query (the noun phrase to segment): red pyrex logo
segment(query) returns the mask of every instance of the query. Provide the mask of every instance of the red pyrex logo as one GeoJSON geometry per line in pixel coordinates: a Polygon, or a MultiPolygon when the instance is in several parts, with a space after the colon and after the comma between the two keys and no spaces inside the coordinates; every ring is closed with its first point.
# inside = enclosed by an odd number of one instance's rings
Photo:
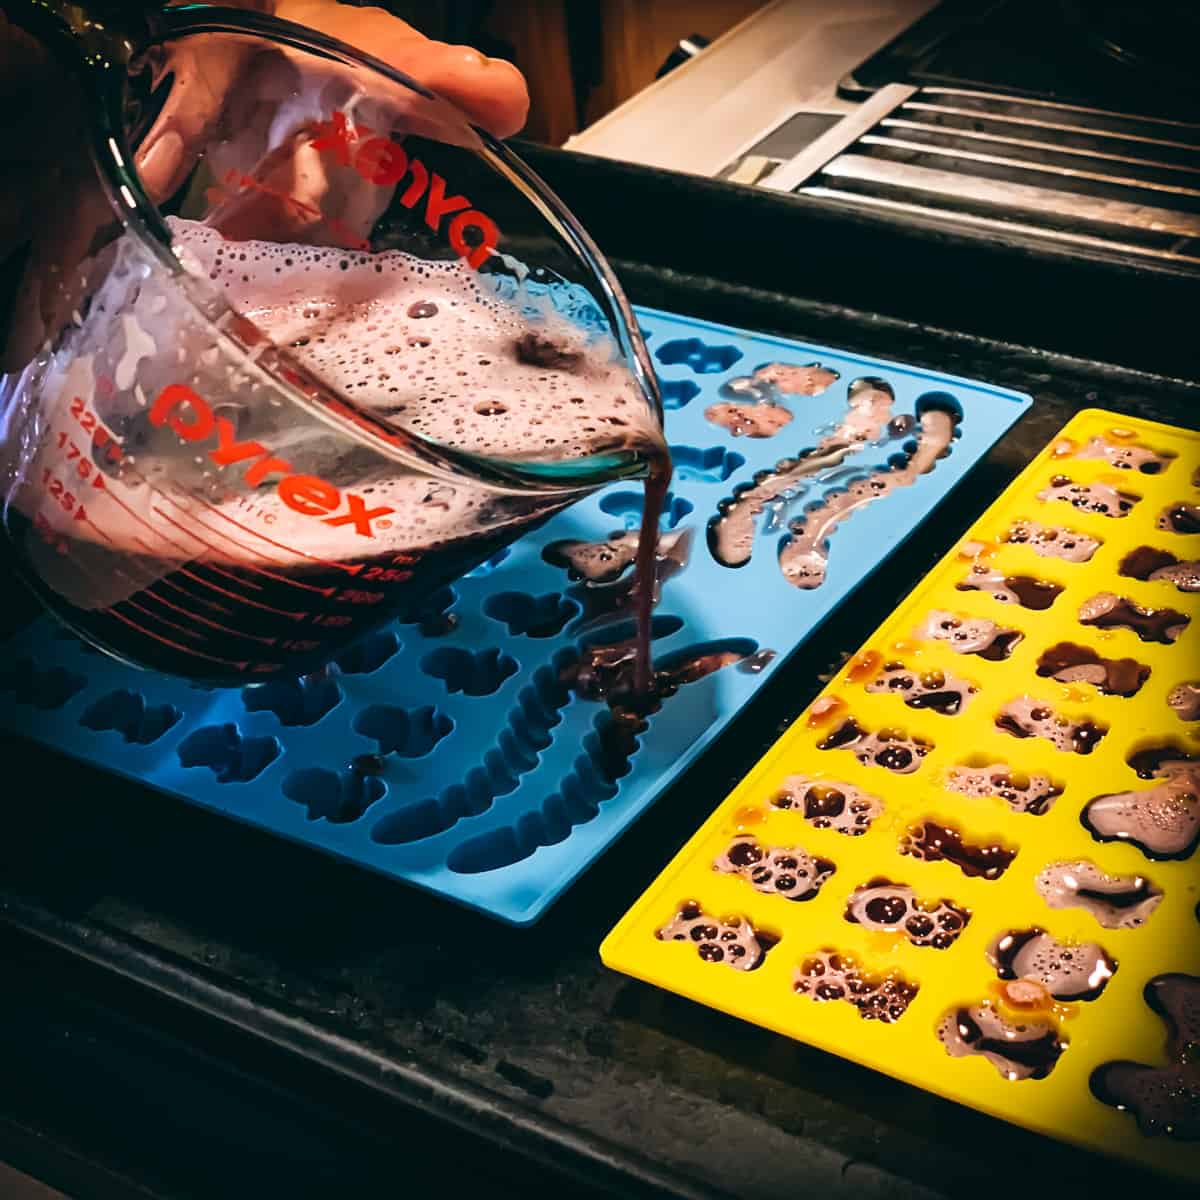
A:
{"type": "Polygon", "coordinates": [[[208,403],[187,385],[176,383],[163,388],[149,411],[150,422],[158,427],[167,426],[186,442],[201,442],[216,436],[217,446],[207,452],[209,459],[221,468],[244,463],[243,478],[252,487],[260,485],[272,475],[282,476],[274,483],[280,500],[290,509],[303,515],[321,519],[324,524],[334,527],[350,525],[359,536],[375,537],[371,523],[394,512],[393,507],[379,506],[368,509],[361,495],[347,492],[314,475],[293,473],[291,462],[273,455],[269,449],[256,440],[238,440],[233,423],[227,418],[216,415],[208,403]],[[337,512],[345,502],[345,511],[337,512]]]}
{"type": "Polygon", "coordinates": [[[364,126],[351,125],[342,111],[336,111],[330,121],[316,123],[316,137],[309,143],[313,149],[330,153],[344,166],[352,166],[362,178],[378,186],[398,185],[409,174],[412,180],[399,197],[399,203],[412,210],[424,196],[425,202],[424,221],[436,233],[445,217],[455,213],[445,233],[451,247],[477,271],[495,249],[500,237],[499,228],[492,219],[472,206],[472,202],[464,195],[446,195],[446,180],[436,172],[431,172],[420,159],[410,156],[402,146],[364,126]],[[474,231],[474,237],[468,242],[467,231],[474,231]]]}

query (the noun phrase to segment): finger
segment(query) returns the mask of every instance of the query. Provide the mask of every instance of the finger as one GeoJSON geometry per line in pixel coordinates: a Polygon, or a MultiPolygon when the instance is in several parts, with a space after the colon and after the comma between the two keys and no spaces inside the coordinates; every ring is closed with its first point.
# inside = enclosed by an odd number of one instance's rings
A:
{"type": "Polygon", "coordinates": [[[280,0],[276,7],[276,16],[295,21],[371,53],[456,105],[474,122],[498,137],[508,137],[518,132],[526,120],[529,104],[528,90],[520,70],[502,59],[492,59],[467,46],[453,46],[432,40],[379,8],[353,8],[324,0],[280,0]]]}

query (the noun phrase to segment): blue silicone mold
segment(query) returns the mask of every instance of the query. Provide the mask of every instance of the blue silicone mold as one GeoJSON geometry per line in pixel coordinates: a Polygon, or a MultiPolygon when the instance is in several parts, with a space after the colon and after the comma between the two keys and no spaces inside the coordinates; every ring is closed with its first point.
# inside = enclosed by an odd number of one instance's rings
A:
{"type": "MultiPolygon", "coordinates": [[[[375,632],[341,656],[336,674],[236,691],[207,690],[118,664],[85,647],[46,618],[37,622],[4,649],[0,677],[0,725],[64,752],[241,820],[440,894],[514,924],[531,923],[683,771],[824,617],[900,543],[1030,405],[1030,397],[967,380],[643,309],[638,314],[660,371],[677,471],[662,528],[694,531],[690,565],[664,585],[656,619],[656,657],[663,660],[694,644],[721,641],[743,651],[773,649],[777,656],[756,674],[728,667],[683,688],[653,717],[619,779],[602,769],[597,747],[608,709],[570,694],[558,679],[583,637],[579,586],[541,556],[544,545],[560,539],[597,540],[640,522],[641,491],[619,483],[576,505],[434,598],[422,626],[397,624],[375,632]],[[759,530],[751,563],[740,569],[723,568],[709,554],[704,531],[719,502],[761,470],[814,444],[844,413],[848,385],[864,375],[884,379],[896,393],[895,413],[913,413],[922,395],[952,396],[964,415],[951,453],[926,476],[857,512],[832,534],[827,578],[819,588],[802,592],[785,581],[775,559],[780,532],[759,530]],[[703,416],[723,383],[773,361],[824,365],[840,377],[821,397],[784,396],[796,419],[773,439],[734,438],[703,416]],[[352,758],[383,753],[382,774],[364,777],[348,769],[352,758]]],[[[857,456],[863,466],[883,465],[895,443],[857,456]]]]}

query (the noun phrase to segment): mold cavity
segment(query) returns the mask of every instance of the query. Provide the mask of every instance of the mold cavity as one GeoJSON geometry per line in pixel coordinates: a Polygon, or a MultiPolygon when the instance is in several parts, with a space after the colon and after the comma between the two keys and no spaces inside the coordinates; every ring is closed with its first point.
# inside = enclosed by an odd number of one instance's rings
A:
{"type": "Polygon", "coordinates": [[[484,577],[495,571],[511,554],[513,549],[509,546],[504,546],[466,574],[466,578],[484,577]]]}
{"type": "Polygon", "coordinates": [[[1006,575],[984,562],[975,562],[965,578],[956,585],[958,591],[984,591],[1001,603],[1014,604],[1036,611],[1048,609],[1063,589],[1062,585],[1023,575],[1006,575]]]}
{"type": "Polygon", "coordinates": [[[919,397],[916,403],[915,410],[919,422],[921,416],[928,412],[934,411],[946,413],[952,420],[954,427],[954,438],[960,437],[964,414],[960,402],[951,394],[944,392],[928,392],[919,397]]]}
{"type": "Polygon", "coordinates": [[[915,671],[898,662],[888,662],[882,666],[882,672],[865,684],[865,691],[872,693],[889,694],[899,696],[908,707],[919,710],[927,709],[944,716],[953,716],[961,712],[978,689],[975,685],[941,670],[915,671]]]}
{"type": "Polygon", "coordinates": [[[1182,860],[1191,856],[1200,842],[1200,768],[1193,763],[1186,763],[1172,769],[1164,768],[1164,776],[1154,787],[1095,797],[1084,806],[1080,819],[1084,826],[1098,842],[1124,841],[1134,846],[1151,860],[1182,860]]]}
{"type": "Polygon", "coordinates": [[[884,810],[884,803],[880,798],[841,780],[817,778],[804,775],[793,775],[784,780],[783,786],[770,801],[773,808],[787,811],[796,810],[815,828],[832,828],[837,832],[858,837],[867,832],[871,824],[884,810]]]}
{"type": "Polygon", "coordinates": [[[1043,1079],[1050,1074],[1066,1046],[1056,1024],[1048,1018],[1037,1018],[1009,1020],[989,1000],[975,1004],[954,1008],[946,1013],[937,1027],[937,1036],[951,1057],[982,1056],[1007,1080],[1043,1079]]]}
{"type": "Polygon", "coordinates": [[[387,786],[382,779],[349,771],[339,773],[323,768],[306,768],[289,773],[282,786],[283,794],[290,800],[305,806],[309,821],[324,819],[333,824],[349,823],[361,818],[368,808],[386,795],[387,786]]]}
{"type": "Polygon", "coordinates": [[[1083,603],[1079,610],[1079,620],[1081,624],[1101,629],[1124,629],[1133,632],[1143,642],[1169,644],[1175,642],[1190,622],[1190,618],[1181,612],[1168,608],[1153,609],[1139,606],[1127,598],[1110,593],[1098,593],[1083,603]]]}
{"type": "Polygon", "coordinates": [[[373,705],[359,712],[352,725],[356,732],[376,741],[381,754],[396,754],[404,758],[420,758],[430,753],[438,743],[452,731],[454,724],[450,718],[432,706],[409,709],[391,705],[373,705]]]}
{"type": "Polygon", "coordinates": [[[477,652],[455,647],[442,647],[425,656],[421,661],[421,669],[425,674],[443,681],[449,694],[461,692],[469,696],[478,697],[492,694],[500,688],[504,681],[516,673],[518,665],[515,659],[494,647],[477,652]]]}
{"type": "Polygon", "coordinates": [[[878,766],[899,774],[907,774],[918,770],[922,759],[933,749],[933,744],[917,736],[911,737],[901,730],[888,728],[873,732],[864,729],[853,717],[849,717],[816,745],[819,750],[847,749],[865,766],[878,766]]]}
{"type": "Polygon", "coordinates": [[[989,619],[969,617],[943,610],[932,610],[924,622],[914,633],[917,639],[941,641],[958,654],[972,654],[989,661],[1002,661],[1008,658],[1024,635],[1020,631],[1002,627],[989,619]]]}
{"type": "MultiPolygon", "coordinates": [[[[604,496],[600,502],[600,509],[607,514],[621,519],[626,530],[640,530],[644,508],[644,493],[623,491],[604,496]]],[[[664,498],[660,526],[664,531],[674,529],[688,515],[693,511],[693,504],[685,498],[676,496],[669,491],[664,498]]]]}
{"type": "MultiPolygon", "coordinates": [[[[571,696],[561,679],[575,661],[574,650],[563,650],[550,663],[535,670],[532,680],[520,692],[494,747],[486,752],[482,765],[469,768],[462,781],[445,788],[438,796],[409,804],[380,819],[371,830],[371,840],[383,844],[406,844],[449,830],[462,818],[486,812],[498,797],[515,791],[522,776],[535,768],[551,742],[551,734],[571,696]]],[[[516,845],[511,831],[497,830],[459,844],[448,865],[457,871],[490,870],[531,855],[538,843],[516,845]]]]}
{"type": "MultiPolygon", "coordinates": [[[[1192,769],[1189,765],[1197,763],[1200,758],[1200,746],[1191,751],[1176,740],[1165,742],[1141,742],[1127,756],[1126,760],[1140,778],[1146,780],[1166,777],[1172,774],[1192,769]]],[[[1200,767],[1195,767],[1196,772],[1200,774],[1200,767]]]]}
{"type": "Polygon", "coordinates": [[[665,365],[685,365],[697,374],[712,374],[726,371],[742,358],[742,352],[732,345],[711,345],[696,338],[670,340],[657,348],[656,354],[657,360],[665,365]]]}
{"type": "Polygon", "coordinates": [[[1119,575],[1149,582],[1164,582],[1172,584],[1179,592],[1188,593],[1200,591],[1200,560],[1185,561],[1166,551],[1143,545],[1129,552],[1119,564],[1119,575]]]}
{"type": "Polygon", "coordinates": [[[181,711],[170,704],[147,705],[144,697],[138,692],[122,689],[107,694],[89,706],[80,719],[80,724],[95,731],[118,731],[128,744],[151,745],[176,724],[181,718],[181,711]]]}
{"type": "Polygon", "coordinates": [[[766,439],[776,436],[794,420],[792,413],[781,404],[760,403],[724,402],[708,406],[703,413],[707,421],[727,431],[733,437],[745,436],[754,439],[766,439]]]}
{"type": "Polygon", "coordinates": [[[1055,1000],[1066,1002],[1090,1002],[1099,998],[1117,969],[1117,962],[1098,944],[1090,942],[1062,942],[1038,927],[1005,932],[994,938],[987,950],[987,957],[1003,984],[1000,990],[1001,1001],[1008,1007],[1019,1012],[1050,1011],[1055,1000]]]}
{"type": "Polygon", "coordinates": [[[1055,909],[1080,908],[1091,914],[1101,926],[1107,929],[1132,929],[1143,925],[1164,897],[1162,891],[1143,875],[1110,875],[1088,860],[1048,864],[1036,877],[1036,889],[1049,908],[1055,909]]]}
{"type": "Polygon", "coordinates": [[[401,649],[402,644],[398,636],[392,631],[382,630],[366,635],[340,654],[335,660],[338,669],[345,675],[369,674],[379,669],[401,649]]]}
{"type": "Polygon", "coordinates": [[[1057,459],[1070,458],[1078,460],[1097,460],[1106,462],[1118,470],[1136,471],[1148,475],[1156,475],[1163,471],[1176,456],[1172,452],[1154,450],[1135,442],[1133,432],[1128,430],[1111,430],[1108,437],[1094,436],[1082,446],[1067,438],[1060,439],[1052,448],[1052,456],[1057,459]]]}
{"type": "Polygon", "coordinates": [[[662,380],[660,384],[660,391],[664,410],[668,411],[681,409],[691,402],[700,392],[700,386],[691,380],[662,380]]]}
{"type": "Polygon", "coordinates": [[[1176,972],[1153,976],[1142,992],[1146,1004],[1159,1016],[1166,1028],[1166,1066],[1151,1066],[1129,1061],[1112,1061],[1095,1068],[1089,1079],[1090,1090],[1101,1102],[1135,1115],[1140,1132],[1147,1136],[1163,1134],[1180,1142],[1200,1140],[1200,1079],[1196,1071],[1196,1048],[1200,1041],[1200,977],[1176,972]]]}
{"type": "Polygon", "coordinates": [[[714,863],[714,869],[722,873],[738,875],[758,891],[796,902],[811,900],[836,869],[834,862],[812,855],[800,847],[774,847],[761,844],[751,835],[740,835],[732,840],[714,863]]]}
{"type": "Polygon", "coordinates": [[[700,958],[706,962],[722,964],[736,970],[751,971],[762,965],[767,954],[780,940],[776,935],[757,929],[745,917],[735,916],[718,919],[705,913],[698,902],[689,901],[682,904],[673,919],[656,931],[658,940],[688,942],[694,945],[700,958]]]}
{"type": "Polygon", "coordinates": [[[246,687],[242,692],[242,699],[247,712],[268,711],[274,713],[284,727],[315,725],[342,701],[342,692],[335,679],[322,673],[293,679],[278,680],[246,687]]]}
{"type": "Polygon", "coordinates": [[[1039,816],[1048,812],[1063,791],[1063,786],[1044,775],[1016,772],[1001,762],[974,761],[952,768],[947,773],[945,784],[948,790],[973,798],[993,798],[1003,801],[1014,811],[1039,816]]]}
{"type": "Polygon", "coordinates": [[[1108,659],[1088,647],[1070,642],[1060,642],[1048,648],[1040,655],[1037,665],[1037,676],[1065,683],[1084,682],[1095,686],[1102,694],[1129,697],[1137,693],[1150,675],[1152,669],[1130,658],[1108,659]]]}
{"type": "Polygon", "coordinates": [[[1190,722],[1200,720],[1200,681],[1190,681],[1179,684],[1168,694],[1168,705],[1175,714],[1181,721],[1190,722]]]}
{"type": "Polygon", "coordinates": [[[1099,538],[1063,527],[1043,525],[1035,521],[1022,519],[1013,522],[1001,540],[1006,544],[1027,545],[1039,556],[1054,558],[1073,563],[1089,562],[1103,541],[1099,538]]]}
{"type": "Polygon", "coordinates": [[[1184,502],[1180,502],[1169,506],[1160,513],[1156,522],[1157,528],[1164,531],[1184,535],[1200,534],[1200,505],[1184,502]]]}
{"type": "Polygon", "coordinates": [[[804,959],[793,975],[793,988],[796,993],[818,1002],[841,1001],[851,1004],[857,1009],[861,1018],[893,1023],[901,1018],[919,991],[919,985],[896,970],[877,972],[867,970],[850,954],[826,947],[804,959]]]}
{"type": "Polygon", "coordinates": [[[690,446],[674,445],[670,449],[676,476],[679,480],[712,483],[725,481],[746,462],[744,457],[719,445],[702,449],[690,446]]]}
{"type": "Polygon", "coordinates": [[[849,896],[844,913],[845,921],[860,924],[870,931],[901,934],[914,946],[946,950],[957,940],[971,919],[971,912],[949,900],[931,901],[919,900],[911,887],[881,878],[876,878],[854,890],[849,896]]]}
{"type": "Polygon", "coordinates": [[[556,592],[538,596],[520,592],[503,592],[488,597],[483,606],[486,615],[504,624],[511,636],[525,636],[533,638],[547,638],[557,635],[581,610],[577,603],[556,592]]]}
{"type": "Polygon", "coordinates": [[[450,611],[457,600],[457,595],[453,588],[447,586],[439,589],[427,597],[418,609],[401,619],[401,623],[417,625],[421,634],[429,639],[447,635],[456,628],[458,621],[457,616],[450,611]]]}
{"type": "Polygon", "coordinates": [[[16,702],[44,710],[51,710],[63,707],[69,700],[86,686],[87,680],[85,676],[60,666],[39,669],[29,658],[21,658],[0,667],[0,691],[11,691],[16,702]]]}
{"type": "Polygon", "coordinates": [[[998,837],[971,842],[958,827],[928,818],[911,825],[900,838],[899,853],[925,861],[946,861],[957,867],[965,876],[994,880],[1001,876],[1016,857],[1017,848],[1007,845],[998,837]]]}
{"type": "Polygon", "coordinates": [[[1089,718],[1073,719],[1059,714],[1044,702],[1027,696],[1018,698],[1005,705],[995,719],[996,728],[1022,739],[1035,737],[1047,741],[1060,751],[1089,756],[1107,732],[1107,726],[1094,722],[1089,718]]]}
{"type": "Polygon", "coordinates": [[[211,770],[220,784],[251,782],[281,754],[281,745],[275,737],[243,737],[235,723],[206,726],[192,732],[176,747],[179,760],[184,768],[203,766],[211,770]]]}
{"type": "Polygon", "coordinates": [[[1140,500],[1140,496],[1118,490],[1110,485],[1100,482],[1081,484],[1064,475],[1054,475],[1045,489],[1037,493],[1038,499],[1044,502],[1064,502],[1081,511],[1093,513],[1112,518],[1124,518],[1140,500]]]}

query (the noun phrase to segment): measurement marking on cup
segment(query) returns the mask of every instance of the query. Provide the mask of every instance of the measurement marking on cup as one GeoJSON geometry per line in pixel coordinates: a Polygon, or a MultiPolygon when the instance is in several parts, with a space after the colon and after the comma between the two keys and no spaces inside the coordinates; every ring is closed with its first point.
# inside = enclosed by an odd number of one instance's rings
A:
{"type": "Polygon", "coordinates": [[[178,631],[185,636],[194,639],[202,638],[204,636],[193,629],[189,629],[147,608],[134,599],[130,598],[121,602],[153,619],[158,621],[178,631]]]}
{"type": "Polygon", "coordinates": [[[199,597],[184,588],[172,579],[164,578],[158,582],[170,587],[194,603],[200,603],[210,608],[228,615],[232,615],[233,610],[208,597],[199,597]]]}
{"type": "Polygon", "coordinates": [[[298,621],[306,619],[310,614],[284,610],[229,591],[195,574],[187,568],[182,566],[178,568],[180,574],[233,600],[298,621]]]}
{"type": "Polygon", "coordinates": [[[216,507],[202,500],[197,499],[197,503],[213,512],[217,516],[244,531],[267,542],[272,545],[287,552],[327,567],[341,570],[352,575],[358,575],[364,564],[348,564],[324,559],[279,542],[237,521],[216,507]]]}
{"type": "MultiPolygon", "coordinates": [[[[277,639],[273,637],[264,637],[239,630],[210,619],[194,611],[175,604],[157,593],[150,587],[143,592],[144,596],[165,605],[169,608],[193,620],[198,621],[217,630],[273,647],[277,644],[277,639]]],[[[162,584],[170,581],[160,580],[162,584]]]]}
{"type": "Polygon", "coordinates": [[[142,634],[183,653],[235,668],[245,672],[249,666],[249,661],[235,661],[208,654],[173,641],[141,626],[113,608],[105,610],[108,614],[142,634]]]}

